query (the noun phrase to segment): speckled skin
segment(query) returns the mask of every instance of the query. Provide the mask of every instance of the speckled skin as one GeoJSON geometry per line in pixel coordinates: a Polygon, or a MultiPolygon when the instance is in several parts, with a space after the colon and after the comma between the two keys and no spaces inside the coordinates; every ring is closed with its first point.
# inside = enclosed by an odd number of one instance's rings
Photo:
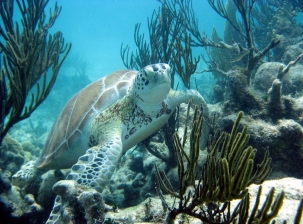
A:
{"type": "MultiPolygon", "coordinates": [[[[100,191],[109,181],[115,169],[120,158],[126,151],[140,142],[161,128],[167,121],[177,106],[181,103],[186,103],[192,98],[194,103],[201,104],[206,108],[206,104],[200,94],[196,90],[179,91],[175,91],[170,88],[170,67],[166,64],[155,64],[147,66],[140,71],[133,77],[128,89],[121,98],[117,101],[96,112],[95,108],[86,111],[92,111],[90,116],[92,116],[91,122],[86,121],[73,131],[67,131],[81,138],[85,137],[90,148],[85,151],[78,149],[75,157],[80,158],[71,166],[71,171],[66,180],[74,180],[79,184],[85,186],[92,187],[100,191]]],[[[51,168],[56,160],[75,160],[66,156],[69,152],[59,150],[53,151],[45,151],[36,164],[38,168],[43,167],[51,168]],[[55,156],[59,153],[59,156],[55,156]]],[[[47,222],[49,224],[55,223],[60,219],[61,203],[61,197],[57,195],[53,209],[47,222]]],[[[65,130],[57,121],[51,135],[56,137],[58,130],[56,127],[65,130]]],[[[78,142],[78,140],[72,140],[71,144],[78,142]]],[[[61,122],[67,120],[61,118],[61,122]]],[[[111,94],[118,94],[112,91],[111,94]]],[[[207,109],[203,112],[207,113],[207,109]]],[[[120,83],[115,84],[120,86],[120,83]]],[[[73,117],[68,120],[73,120],[73,117]]],[[[63,143],[68,145],[68,142],[63,143]]],[[[101,101],[104,103],[108,101],[101,101]]]]}

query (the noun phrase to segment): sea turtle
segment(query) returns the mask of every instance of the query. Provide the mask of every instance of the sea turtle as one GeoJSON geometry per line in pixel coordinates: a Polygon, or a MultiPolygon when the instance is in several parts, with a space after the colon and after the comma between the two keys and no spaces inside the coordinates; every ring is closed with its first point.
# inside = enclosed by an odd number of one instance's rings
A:
{"type": "MultiPolygon", "coordinates": [[[[13,184],[20,186],[37,176],[51,169],[72,168],[66,179],[75,181],[79,184],[95,188],[100,191],[109,181],[121,156],[128,150],[161,128],[167,121],[177,106],[182,103],[186,103],[191,99],[197,104],[203,104],[205,113],[207,113],[206,103],[200,94],[195,90],[188,90],[178,91],[171,89],[170,68],[168,64],[160,63],[147,66],[139,71],[127,70],[118,71],[96,81],[86,87],[76,94],[66,105],[51,130],[43,150],[37,161],[28,163],[13,176],[13,184]]],[[[54,223],[59,218],[60,210],[60,196],[57,196],[53,210],[47,223],[54,223]]]]}

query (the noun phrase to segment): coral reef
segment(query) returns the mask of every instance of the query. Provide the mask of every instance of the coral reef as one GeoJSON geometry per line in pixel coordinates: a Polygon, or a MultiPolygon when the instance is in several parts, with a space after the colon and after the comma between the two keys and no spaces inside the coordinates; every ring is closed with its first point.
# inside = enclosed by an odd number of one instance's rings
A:
{"type": "MultiPolygon", "coordinates": [[[[81,189],[75,182],[66,180],[57,182],[58,179],[52,177],[44,178],[44,183],[42,183],[39,190],[32,194],[28,193],[24,195],[23,194],[18,187],[12,186],[7,188],[0,196],[0,204],[1,216],[0,221],[4,223],[12,222],[15,223],[42,223],[48,216],[53,206],[48,202],[53,201],[55,195],[50,191],[53,191],[56,195],[60,195],[62,200],[63,214],[61,219],[62,223],[76,222],[77,223],[103,223],[105,211],[105,206],[101,194],[92,189],[81,189]]],[[[4,185],[2,179],[1,180],[1,189],[4,185]]]]}
{"type": "MultiPolygon", "coordinates": [[[[247,126],[249,130],[250,137],[249,144],[259,149],[260,152],[256,154],[256,161],[261,161],[263,155],[265,150],[269,150],[274,163],[272,164],[273,168],[273,173],[283,173],[284,176],[290,175],[298,178],[302,178],[302,158],[303,147],[302,149],[303,141],[303,130],[302,125],[295,121],[291,119],[282,119],[278,121],[278,123],[274,124],[271,122],[267,122],[261,119],[255,119],[248,116],[242,120],[242,124],[247,126]]],[[[219,126],[220,130],[226,131],[230,130],[235,119],[235,114],[226,116],[219,122],[219,126]]]]}
{"type": "Polygon", "coordinates": [[[2,146],[0,146],[0,166],[1,174],[6,178],[10,179],[12,175],[18,171],[23,163],[24,163],[24,152],[22,146],[15,140],[9,135],[8,136],[7,134],[2,143],[2,146]]]}
{"type": "MultiPolygon", "coordinates": [[[[154,164],[157,164],[160,170],[165,170],[167,173],[167,177],[173,186],[178,186],[178,171],[176,168],[172,169],[156,157],[146,152],[142,145],[128,152],[121,160],[120,166],[111,181],[110,189],[103,191],[103,197],[105,201],[119,208],[119,209],[140,203],[145,198],[153,196],[155,192],[154,185],[154,164]]],[[[52,171],[44,176],[41,180],[30,186],[26,189],[24,189],[26,197],[32,198],[31,194],[35,199],[34,205],[39,206],[44,209],[38,211],[35,220],[45,220],[51,208],[48,201],[53,201],[54,196],[51,192],[52,185],[57,182],[52,171]]],[[[278,166],[284,166],[285,161],[279,160],[280,155],[274,153],[275,145],[270,141],[265,141],[272,138],[263,134],[269,133],[265,129],[264,123],[259,125],[255,121],[251,119],[252,124],[254,124],[259,128],[256,128],[246,121],[251,118],[247,117],[241,123],[248,126],[251,137],[249,143],[253,142],[255,144],[259,142],[258,149],[269,149],[271,156],[274,160],[274,169],[278,166]],[[268,148],[271,144],[274,148],[268,148]],[[254,135],[258,134],[257,139],[254,135]]],[[[81,214],[80,220],[86,219],[84,212],[79,212],[77,206],[82,206],[79,201],[76,203],[70,202],[71,198],[67,197],[64,205],[70,217],[79,218],[74,216],[77,213],[81,214]]],[[[151,139],[151,147],[163,151],[161,152],[166,154],[167,150],[163,136],[160,132],[151,139]]],[[[289,125],[292,125],[295,129],[293,133],[293,139],[297,138],[300,131],[299,126],[291,123],[287,125],[282,121],[279,128],[281,133],[286,132],[283,138],[290,136],[289,129],[289,125]],[[283,126],[287,126],[285,129],[283,126]]],[[[27,214],[35,214],[33,210],[30,210],[30,205],[24,200],[24,196],[19,196],[18,201],[22,201],[24,210],[17,210],[24,215],[18,218],[23,220],[27,220],[27,214]]],[[[179,118],[181,122],[179,125],[179,134],[183,137],[186,113],[184,106],[180,108],[179,118]]],[[[123,220],[136,220],[133,218],[137,216],[135,211],[123,218],[119,219],[120,213],[111,213],[108,219],[120,221],[123,220]]],[[[235,120],[235,115],[228,119],[222,120],[219,127],[223,130],[229,131],[235,120]]],[[[146,220],[163,220],[163,207],[160,208],[161,213],[153,210],[146,220]]],[[[201,167],[206,159],[206,150],[199,152],[199,167],[201,167]]],[[[276,136],[277,145],[283,144],[283,141],[278,133],[276,136]]],[[[261,162],[262,158],[257,155],[257,160],[261,162]]],[[[5,204],[11,203],[11,200],[7,200],[5,204]]],[[[269,127],[269,130],[273,130],[273,127],[269,127]]],[[[185,147],[191,147],[187,143],[185,147]]],[[[289,146],[285,146],[285,149],[289,149],[289,146]]],[[[63,174],[60,179],[65,178],[63,174]]],[[[274,134],[280,131],[273,131],[274,134]]],[[[263,192],[268,192],[268,190],[263,190],[263,192]]],[[[188,130],[190,133],[191,125],[188,130]]],[[[195,116],[190,113],[191,117],[195,116]]],[[[185,149],[188,154],[189,152],[187,149],[185,149]]],[[[291,167],[291,163],[287,166],[291,167]]],[[[75,186],[76,190],[79,187],[75,186]]],[[[298,141],[291,141],[294,143],[298,141]]],[[[290,154],[294,152],[289,151],[290,154]]]]}
{"type": "MultiPolygon", "coordinates": [[[[241,133],[236,133],[241,119],[243,116],[243,112],[239,112],[230,134],[222,133],[210,148],[211,149],[206,162],[202,170],[202,174],[199,181],[195,182],[197,163],[200,148],[199,142],[203,120],[196,107],[194,118],[192,122],[193,128],[190,135],[190,150],[189,154],[185,153],[184,148],[186,138],[180,138],[178,134],[174,134],[175,149],[178,160],[178,174],[179,184],[176,191],[167,178],[164,172],[160,172],[156,166],[157,190],[164,206],[168,211],[166,216],[165,223],[174,223],[177,215],[183,213],[209,223],[225,222],[242,223],[267,222],[273,219],[277,215],[282,203],[285,193],[283,191],[277,195],[273,202],[274,192],[274,188],[271,188],[261,208],[258,210],[262,186],[259,187],[256,201],[250,213],[249,212],[249,204],[250,198],[247,187],[253,183],[260,184],[267,178],[271,171],[270,164],[272,159],[268,157],[268,151],[266,151],[263,161],[257,166],[254,174],[252,176],[253,164],[256,151],[251,146],[245,147],[250,137],[247,133],[247,127],[244,127],[241,133]],[[167,193],[178,200],[177,205],[168,205],[165,199],[163,192],[167,193]],[[229,203],[235,199],[242,199],[232,212],[229,203]],[[203,204],[212,204],[212,206],[208,205],[207,209],[203,208],[203,204]],[[217,202],[224,203],[221,205],[217,202]]],[[[297,215],[299,221],[302,212],[300,206],[297,215]]],[[[183,136],[186,136],[186,130],[183,136]]]]}
{"type": "Polygon", "coordinates": [[[38,204],[36,202],[33,195],[29,194],[25,195],[23,200],[19,193],[17,188],[13,186],[10,190],[0,195],[0,208],[1,214],[0,221],[3,223],[37,223],[37,224],[41,222],[38,220],[43,220],[43,208],[38,204]]]}

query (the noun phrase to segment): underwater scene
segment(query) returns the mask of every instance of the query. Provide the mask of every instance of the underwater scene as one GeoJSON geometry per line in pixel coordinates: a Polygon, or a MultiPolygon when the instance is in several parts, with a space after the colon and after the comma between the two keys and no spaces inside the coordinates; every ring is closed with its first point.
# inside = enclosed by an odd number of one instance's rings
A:
{"type": "Polygon", "coordinates": [[[303,0],[5,0],[0,0],[0,7],[0,215],[0,224],[73,224],[194,223],[226,224],[231,223],[278,223],[303,223],[303,0]]]}

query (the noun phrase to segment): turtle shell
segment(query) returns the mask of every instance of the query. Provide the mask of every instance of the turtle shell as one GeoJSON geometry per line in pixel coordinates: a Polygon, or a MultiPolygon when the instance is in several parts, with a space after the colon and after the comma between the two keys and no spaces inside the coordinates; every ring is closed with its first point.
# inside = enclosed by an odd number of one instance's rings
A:
{"type": "Polygon", "coordinates": [[[126,70],[120,70],[96,81],[87,86],[74,95],[69,101],[64,108],[54,124],[49,134],[43,149],[35,165],[36,168],[48,170],[51,169],[62,169],[69,168],[76,163],[79,157],[84,154],[93,140],[89,138],[90,128],[90,124],[96,115],[126,95],[129,88],[133,82],[138,71],[126,70]]]}

